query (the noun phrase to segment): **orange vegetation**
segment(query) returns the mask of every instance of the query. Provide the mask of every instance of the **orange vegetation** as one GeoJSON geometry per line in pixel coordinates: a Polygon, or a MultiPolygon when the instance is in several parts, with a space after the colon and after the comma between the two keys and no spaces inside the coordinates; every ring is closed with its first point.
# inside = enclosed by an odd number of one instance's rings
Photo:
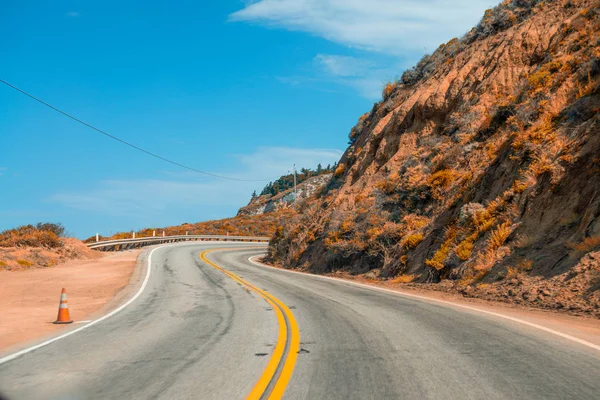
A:
{"type": "MultiPolygon", "coordinates": [[[[414,281],[436,283],[447,280],[449,285],[491,290],[508,276],[548,279],[568,273],[599,248],[600,226],[597,222],[598,194],[600,190],[600,136],[596,134],[600,120],[600,0],[541,2],[534,0],[507,0],[486,12],[480,23],[464,36],[450,40],[384,87],[382,99],[351,129],[351,142],[330,182],[308,208],[284,223],[271,240],[270,258],[287,268],[301,268],[316,272],[346,271],[357,274],[375,271],[382,279],[414,275],[414,281]],[[532,265],[521,263],[526,256],[532,265]]],[[[592,272],[580,280],[591,284],[586,290],[595,291],[592,272]]],[[[588,257],[584,268],[593,269],[595,257],[588,257]]]]}
{"type": "MultiPolygon", "coordinates": [[[[185,235],[186,233],[190,235],[219,235],[242,236],[270,236],[274,234],[277,226],[281,224],[284,219],[288,218],[295,212],[289,208],[259,215],[243,215],[219,220],[207,221],[196,223],[185,223],[181,225],[162,228],[148,228],[142,229],[136,232],[136,237],[152,237],[155,231],[157,236],[160,236],[164,230],[165,235],[185,235]]],[[[111,240],[128,238],[132,238],[132,232],[122,232],[108,237],[101,237],[101,240],[111,240]]],[[[86,242],[90,242],[95,241],[95,236],[87,238],[86,242]]]]}

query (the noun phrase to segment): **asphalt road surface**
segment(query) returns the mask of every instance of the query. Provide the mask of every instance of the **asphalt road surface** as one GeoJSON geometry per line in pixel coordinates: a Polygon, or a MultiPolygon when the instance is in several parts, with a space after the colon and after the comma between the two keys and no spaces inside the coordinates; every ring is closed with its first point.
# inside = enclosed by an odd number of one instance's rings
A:
{"type": "Polygon", "coordinates": [[[276,398],[284,391],[287,399],[600,399],[600,352],[557,336],[517,323],[478,313],[323,279],[260,267],[250,263],[247,258],[265,251],[255,244],[195,243],[161,247],[153,252],[150,277],[139,297],[119,313],[95,325],[0,365],[0,393],[8,399],[148,399],[219,399],[276,398]],[[231,250],[204,252],[219,247],[231,250]]]}

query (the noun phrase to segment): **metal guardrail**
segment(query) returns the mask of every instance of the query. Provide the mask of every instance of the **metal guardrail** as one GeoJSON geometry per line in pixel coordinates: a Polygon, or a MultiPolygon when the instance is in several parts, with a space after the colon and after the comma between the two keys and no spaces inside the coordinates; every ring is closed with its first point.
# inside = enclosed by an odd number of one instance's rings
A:
{"type": "Polygon", "coordinates": [[[185,241],[227,241],[250,242],[269,242],[270,238],[266,237],[236,236],[214,235],[178,235],[176,236],[154,236],[150,237],[112,240],[87,243],[88,248],[104,251],[115,251],[124,250],[151,245],[176,242],[185,241]]]}

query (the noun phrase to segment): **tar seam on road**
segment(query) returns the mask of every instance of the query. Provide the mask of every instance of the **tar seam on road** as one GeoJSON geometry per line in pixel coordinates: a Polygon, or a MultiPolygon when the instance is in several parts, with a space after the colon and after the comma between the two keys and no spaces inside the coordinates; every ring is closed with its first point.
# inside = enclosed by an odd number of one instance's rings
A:
{"type": "Polygon", "coordinates": [[[288,273],[303,275],[318,279],[329,280],[373,290],[380,291],[396,295],[402,297],[406,297],[416,299],[423,301],[437,303],[465,309],[497,317],[528,326],[564,338],[593,349],[600,351],[600,346],[584,340],[543,326],[517,318],[498,313],[477,308],[448,301],[431,298],[374,286],[346,280],[338,278],[282,269],[273,267],[253,260],[254,256],[248,258],[249,262],[260,267],[272,269],[288,273]]]}
{"type": "Polygon", "coordinates": [[[200,258],[209,265],[223,273],[236,282],[258,294],[275,310],[279,326],[279,332],[277,344],[266,368],[248,396],[247,400],[269,399],[270,400],[281,399],[292,375],[300,346],[300,335],[298,326],[292,313],[288,307],[278,299],[272,295],[258,288],[231,272],[226,270],[206,258],[207,253],[217,250],[232,250],[230,249],[214,249],[205,251],[200,254],[200,258]]]}

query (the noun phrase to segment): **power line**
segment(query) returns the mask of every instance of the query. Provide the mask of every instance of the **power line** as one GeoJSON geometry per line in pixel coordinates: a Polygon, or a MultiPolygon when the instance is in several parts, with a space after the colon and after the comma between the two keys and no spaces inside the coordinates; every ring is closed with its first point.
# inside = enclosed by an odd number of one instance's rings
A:
{"type": "Polygon", "coordinates": [[[217,178],[236,181],[255,182],[261,182],[272,181],[272,179],[242,179],[224,176],[196,169],[169,159],[144,149],[108,133],[57,108],[13,85],[1,79],[0,82],[13,89],[23,94],[49,108],[95,131],[112,139],[148,155],[171,164],[194,172],[217,178]]]}

